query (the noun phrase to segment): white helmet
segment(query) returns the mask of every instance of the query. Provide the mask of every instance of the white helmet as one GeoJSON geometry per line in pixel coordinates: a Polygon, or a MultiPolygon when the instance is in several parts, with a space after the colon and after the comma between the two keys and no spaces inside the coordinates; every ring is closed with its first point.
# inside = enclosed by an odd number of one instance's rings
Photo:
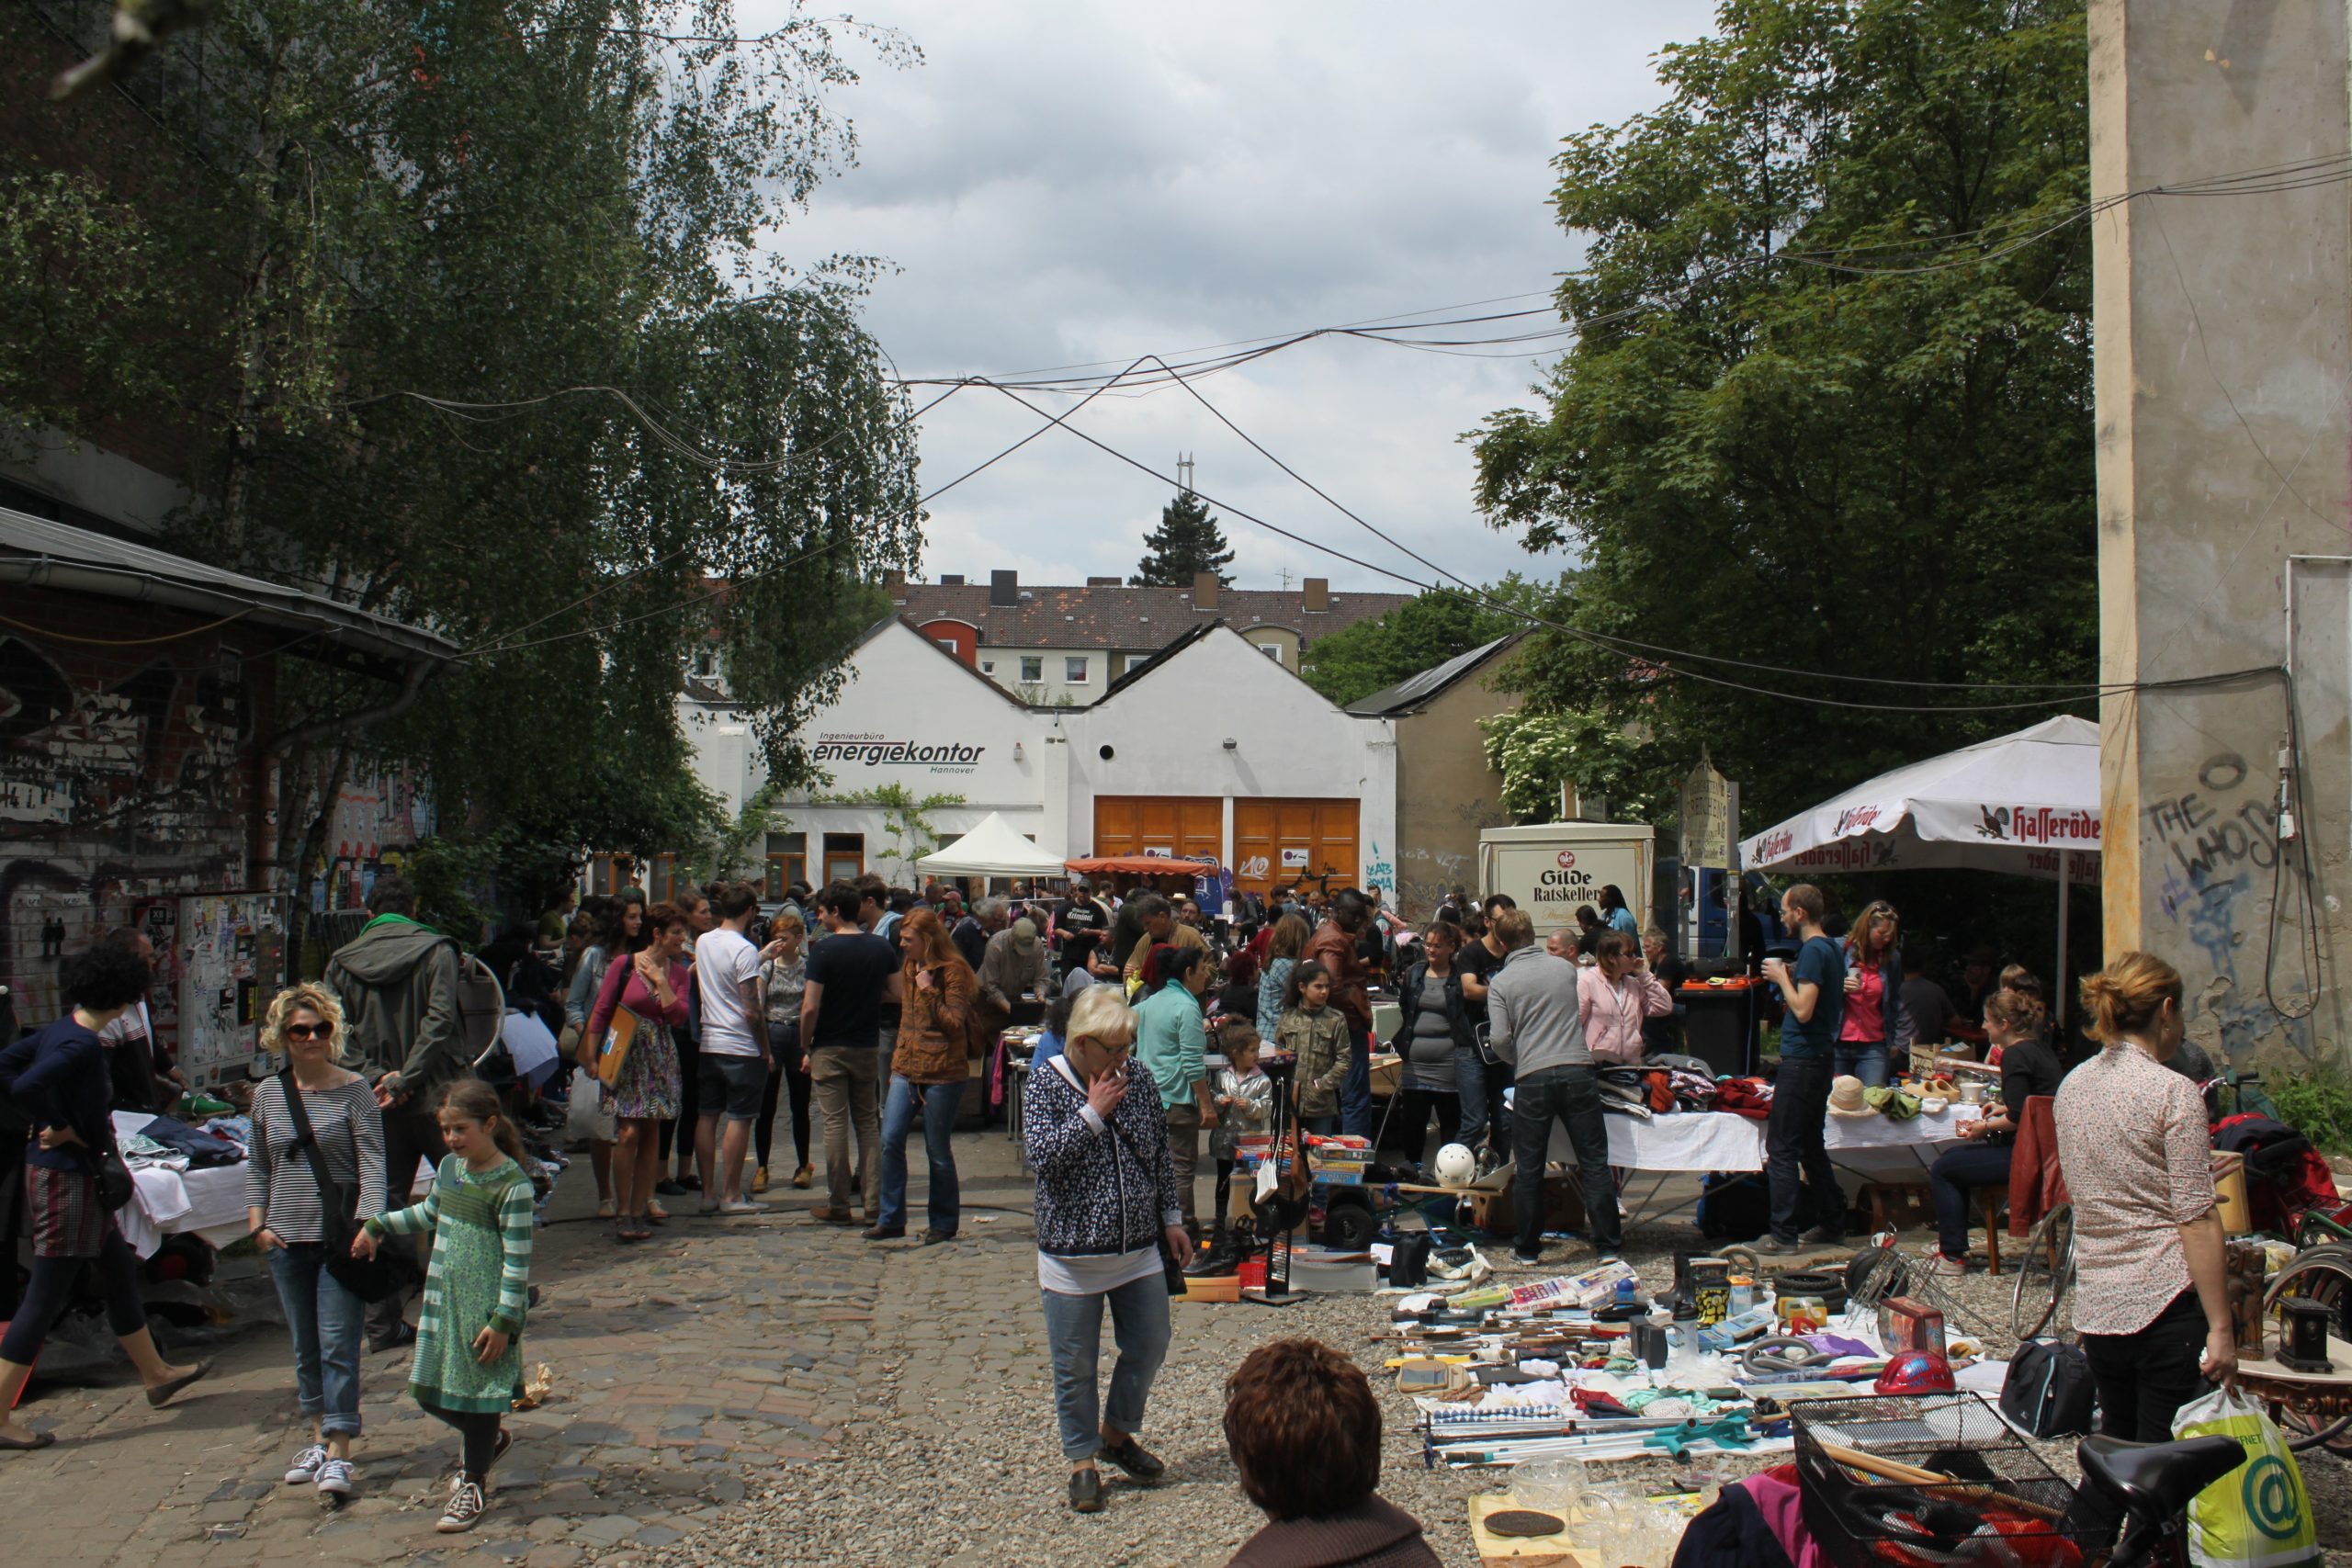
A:
{"type": "Polygon", "coordinates": [[[1474,1180],[1476,1174],[1476,1160],[1473,1152],[1466,1146],[1458,1143],[1451,1143],[1444,1145],[1436,1156],[1434,1172],[1439,1185],[1453,1187],[1467,1186],[1474,1180]]]}

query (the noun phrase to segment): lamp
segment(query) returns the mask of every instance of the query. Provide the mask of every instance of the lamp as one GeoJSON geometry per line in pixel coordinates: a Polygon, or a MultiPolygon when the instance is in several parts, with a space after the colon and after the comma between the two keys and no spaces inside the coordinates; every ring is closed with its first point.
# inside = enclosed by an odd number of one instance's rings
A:
{"type": "Polygon", "coordinates": [[[1223,749],[1228,751],[1232,751],[1238,750],[1238,744],[1235,739],[1228,737],[1222,741],[1223,749]]]}

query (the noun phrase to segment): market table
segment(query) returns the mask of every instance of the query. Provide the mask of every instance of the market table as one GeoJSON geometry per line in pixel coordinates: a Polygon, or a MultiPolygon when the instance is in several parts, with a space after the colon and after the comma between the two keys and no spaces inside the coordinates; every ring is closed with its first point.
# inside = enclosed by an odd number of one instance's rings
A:
{"type": "MultiPolygon", "coordinates": [[[[132,1167],[134,1198],[116,1216],[118,1227],[139,1257],[153,1257],[165,1235],[196,1234],[217,1248],[244,1237],[249,1231],[246,1194],[246,1165],[243,1164],[176,1171],[154,1167],[132,1167]]],[[[117,1137],[125,1138],[145,1127],[153,1117],[145,1112],[113,1111],[117,1137]]],[[[419,1161],[418,1184],[430,1183],[435,1174],[430,1161],[419,1161]]]]}

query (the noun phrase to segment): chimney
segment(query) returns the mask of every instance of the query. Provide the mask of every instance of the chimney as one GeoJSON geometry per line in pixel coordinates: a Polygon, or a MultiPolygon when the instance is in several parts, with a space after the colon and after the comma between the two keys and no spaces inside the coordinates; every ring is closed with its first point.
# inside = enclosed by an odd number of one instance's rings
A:
{"type": "Polygon", "coordinates": [[[938,579],[939,585],[944,587],[959,587],[967,585],[964,574],[943,574],[938,579]]]}
{"type": "Polygon", "coordinates": [[[882,585],[893,604],[904,604],[906,600],[906,580],[904,571],[893,569],[883,571],[882,585]]]}
{"type": "Polygon", "coordinates": [[[1020,600],[1016,571],[1010,570],[995,570],[990,572],[989,605],[995,606],[1017,607],[1020,600]]]}
{"type": "Polygon", "coordinates": [[[1213,571],[1199,571],[1194,573],[1192,592],[1192,604],[1195,611],[1214,612],[1217,609],[1219,582],[1218,575],[1213,571]]]}
{"type": "Polygon", "coordinates": [[[1086,586],[1091,589],[1102,587],[1115,588],[1121,586],[1122,579],[1116,576],[1089,576],[1086,580],[1086,586]]]}
{"type": "Polygon", "coordinates": [[[1329,608],[1328,578],[1309,577],[1303,580],[1303,592],[1302,609],[1307,613],[1328,612],[1329,608]]]}

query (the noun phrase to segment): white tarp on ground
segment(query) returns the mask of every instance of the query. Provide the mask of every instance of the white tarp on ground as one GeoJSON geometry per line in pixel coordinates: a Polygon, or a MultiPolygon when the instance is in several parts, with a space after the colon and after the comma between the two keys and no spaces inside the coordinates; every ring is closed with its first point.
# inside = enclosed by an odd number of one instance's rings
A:
{"type": "Polygon", "coordinates": [[[1741,842],[1742,868],[1832,873],[1947,867],[2056,876],[2062,852],[2074,881],[2096,881],[2101,840],[2098,729],[2082,718],[2062,715],[2020,731],[1884,773],[1741,842]]]}
{"type": "Polygon", "coordinates": [[[977,827],[949,845],[916,862],[919,870],[933,875],[1037,876],[1061,877],[1067,874],[1062,856],[1045,851],[1018,832],[1001,814],[992,812],[977,827]]]}

